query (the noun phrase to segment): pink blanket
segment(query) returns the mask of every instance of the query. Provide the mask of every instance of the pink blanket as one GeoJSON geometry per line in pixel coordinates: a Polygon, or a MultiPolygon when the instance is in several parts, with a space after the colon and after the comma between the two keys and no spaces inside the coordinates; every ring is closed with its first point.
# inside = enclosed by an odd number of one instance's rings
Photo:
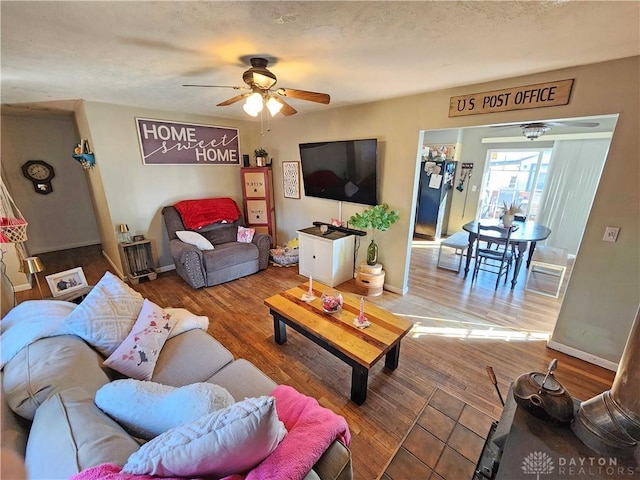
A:
{"type": "MultiPolygon", "coordinates": [[[[223,480],[302,480],[332,442],[337,439],[348,446],[351,438],[349,429],[345,419],[330,410],[320,406],[315,398],[305,396],[290,386],[279,385],[270,393],[276,400],[276,409],[279,417],[284,423],[288,433],[279,445],[266,459],[245,475],[231,475],[223,480]]],[[[154,480],[159,478],[143,475],[120,474],[121,467],[109,464],[103,464],[85,470],[74,476],[71,480],[154,480]]]]}
{"type": "Polygon", "coordinates": [[[333,441],[337,439],[348,446],[351,439],[349,429],[345,419],[330,410],[320,406],[315,398],[305,396],[290,386],[280,385],[273,390],[271,394],[276,400],[276,409],[279,417],[284,423],[288,433],[275,450],[261,463],[246,475],[246,480],[282,479],[293,480],[301,480],[309,471],[333,441]]]}
{"type": "Polygon", "coordinates": [[[186,200],[178,202],[174,206],[179,213],[186,228],[192,230],[197,230],[206,225],[220,221],[232,222],[236,220],[240,217],[240,211],[236,203],[233,199],[225,197],[219,198],[212,198],[193,200],[186,200]]]}

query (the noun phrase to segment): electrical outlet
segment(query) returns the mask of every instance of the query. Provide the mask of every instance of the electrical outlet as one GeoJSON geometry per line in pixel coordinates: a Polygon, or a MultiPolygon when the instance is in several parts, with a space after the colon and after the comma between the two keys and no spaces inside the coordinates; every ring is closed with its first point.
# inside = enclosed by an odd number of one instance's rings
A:
{"type": "Polygon", "coordinates": [[[606,227],[605,234],[604,233],[603,241],[612,242],[616,242],[619,231],[619,227],[606,227]]]}

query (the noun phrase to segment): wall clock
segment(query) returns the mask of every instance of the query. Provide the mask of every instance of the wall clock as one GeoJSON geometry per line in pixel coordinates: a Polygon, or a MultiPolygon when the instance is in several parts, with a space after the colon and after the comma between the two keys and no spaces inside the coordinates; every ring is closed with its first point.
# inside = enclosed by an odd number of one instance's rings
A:
{"type": "Polygon", "coordinates": [[[52,178],[54,178],[55,174],[53,167],[49,164],[40,160],[29,160],[22,165],[23,175],[32,182],[36,193],[45,194],[51,193],[53,190],[51,182],[52,178]]]}

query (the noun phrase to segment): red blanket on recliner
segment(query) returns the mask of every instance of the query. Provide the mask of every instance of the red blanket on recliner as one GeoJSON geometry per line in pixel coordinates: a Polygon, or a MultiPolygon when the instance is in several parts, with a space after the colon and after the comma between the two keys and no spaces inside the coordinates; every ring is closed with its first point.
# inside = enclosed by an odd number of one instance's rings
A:
{"type": "Polygon", "coordinates": [[[178,202],[174,206],[181,216],[184,226],[191,230],[197,230],[206,225],[220,221],[232,222],[238,219],[241,213],[236,203],[232,198],[225,197],[214,198],[191,200],[186,200],[178,202]]]}

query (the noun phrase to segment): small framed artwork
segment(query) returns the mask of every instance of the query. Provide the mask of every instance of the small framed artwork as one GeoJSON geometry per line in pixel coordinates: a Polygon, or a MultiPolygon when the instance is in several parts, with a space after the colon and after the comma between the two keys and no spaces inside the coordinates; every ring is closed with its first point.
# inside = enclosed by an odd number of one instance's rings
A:
{"type": "Polygon", "coordinates": [[[88,286],[82,267],[75,268],[46,276],[47,282],[54,298],[83,288],[88,286]]]}
{"type": "Polygon", "coordinates": [[[293,161],[285,161],[281,163],[283,167],[284,197],[287,198],[291,198],[300,199],[300,191],[299,162],[293,161]]]}

